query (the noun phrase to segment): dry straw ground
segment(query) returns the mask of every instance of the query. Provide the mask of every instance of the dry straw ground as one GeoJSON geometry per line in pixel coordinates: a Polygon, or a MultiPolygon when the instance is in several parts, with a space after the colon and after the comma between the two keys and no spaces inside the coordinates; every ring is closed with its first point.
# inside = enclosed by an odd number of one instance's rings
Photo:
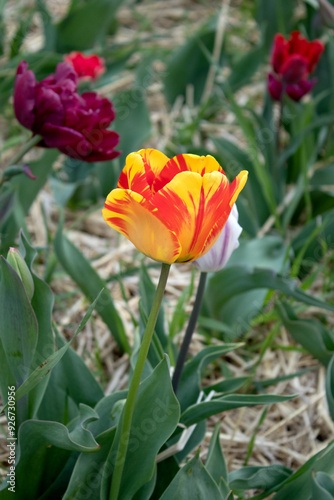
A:
{"type": "MultiPolygon", "coordinates": [[[[247,336],[246,345],[226,358],[233,374],[237,377],[248,375],[255,366],[255,379],[262,380],[287,375],[306,368],[314,367],[313,371],[271,387],[271,392],[278,394],[298,393],[298,397],[284,403],[270,406],[263,422],[259,424],[264,407],[240,409],[215,416],[208,421],[206,436],[201,448],[204,459],[215,422],[221,421],[221,441],[229,471],[241,467],[245,462],[248,446],[253,433],[257,432],[253,452],[247,465],[265,465],[280,463],[295,469],[327,444],[334,437],[334,426],[329,416],[325,396],[324,385],[325,371],[313,358],[299,349],[289,349],[295,345],[283,327],[276,333],[275,346],[281,348],[269,348],[258,365],[259,352],[250,348],[267,336],[272,325],[259,323],[247,336]]],[[[147,44],[162,44],[169,47],[178,47],[209,15],[220,13],[221,1],[206,2],[189,0],[155,1],[145,0],[139,3],[127,2],[119,11],[119,29],[116,36],[116,41],[125,42],[137,37],[148,40],[147,44]]],[[[92,262],[104,279],[131,266],[138,257],[131,243],[105,226],[99,208],[91,213],[66,212],[66,225],[69,237],[92,262]]],[[[115,343],[101,319],[95,315],[78,338],[76,350],[105,386],[107,393],[127,387],[129,363],[126,355],[121,356],[115,343]]],[[[144,146],[162,149],[171,140],[180,123],[186,121],[194,113],[190,89],[188,102],[178,101],[170,111],[162,95],[162,84],[157,78],[146,91],[153,124],[153,135],[144,146]]],[[[88,306],[87,301],[67,275],[59,270],[52,282],[52,289],[57,297],[54,318],[61,332],[68,338],[73,332],[73,326],[78,324],[88,306]]],[[[43,245],[47,242],[42,215],[42,205],[47,217],[50,231],[55,232],[58,219],[58,212],[47,184],[33,206],[27,222],[34,245],[43,245]]],[[[138,277],[134,274],[123,279],[123,292],[118,282],[111,281],[109,287],[131,340],[134,332],[131,314],[138,316],[138,277]]],[[[236,35],[229,38],[230,42],[247,49],[250,40],[258,36],[253,20],[240,16],[241,0],[230,3],[225,31],[232,33],[242,25],[249,39],[242,39],[236,35]]],[[[167,319],[191,278],[191,265],[173,265],[166,293],[167,319]]],[[[231,135],[242,144],[242,138],[238,139],[237,127],[232,116],[227,115],[215,123],[201,123],[200,127],[212,130],[218,135],[231,135]]],[[[236,96],[240,103],[260,100],[264,82],[260,78],[236,96]]],[[[110,98],[118,90],[131,86],[134,77],[131,71],[125,71],[118,80],[100,90],[110,98]]],[[[40,20],[36,17],[34,29],[25,42],[25,50],[37,50],[41,45],[41,33],[40,20]]],[[[29,6],[32,0],[9,2],[6,11],[7,21],[14,31],[18,6],[29,6]]],[[[47,2],[54,15],[61,17],[66,10],[67,0],[51,1],[47,2]]],[[[195,333],[190,355],[196,354],[207,342],[199,333],[195,333]]],[[[221,375],[217,366],[211,366],[204,385],[220,380],[221,375]]],[[[0,443],[0,462],[5,465],[7,452],[5,438],[0,443]]],[[[159,269],[152,267],[149,272],[153,280],[157,284],[159,269]]],[[[186,306],[187,313],[192,310],[193,297],[186,306]]],[[[321,287],[321,277],[313,287],[321,287]]],[[[5,417],[0,417],[0,424],[5,426],[5,417]]],[[[334,323],[333,314],[327,321],[334,323]]]]}

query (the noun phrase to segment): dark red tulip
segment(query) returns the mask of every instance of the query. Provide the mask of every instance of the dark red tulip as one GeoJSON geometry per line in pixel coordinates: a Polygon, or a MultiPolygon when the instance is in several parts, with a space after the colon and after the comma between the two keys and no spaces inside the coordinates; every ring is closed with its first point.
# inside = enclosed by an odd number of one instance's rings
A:
{"type": "Polygon", "coordinates": [[[41,135],[42,139],[39,145],[50,148],[57,148],[63,153],[71,157],[89,162],[111,160],[121,153],[115,150],[119,142],[119,135],[115,132],[107,129],[115,117],[112,103],[107,99],[93,92],[86,92],[81,95],[77,94],[77,81],[78,77],[73,67],[66,62],[58,64],[55,72],[40,82],[37,81],[33,72],[27,69],[27,63],[23,60],[18,66],[15,83],[14,94],[14,109],[16,117],[21,124],[32,131],[34,135],[41,135]]]}
{"type": "Polygon", "coordinates": [[[313,72],[317,64],[324,49],[323,43],[319,40],[309,41],[301,35],[299,31],[295,31],[290,34],[290,39],[286,40],[283,35],[279,34],[275,36],[271,59],[271,63],[273,70],[268,76],[268,89],[270,94],[274,100],[280,100],[284,92],[293,100],[298,101],[313,88],[316,82],[315,78],[309,80],[309,75],[313,72]]]}

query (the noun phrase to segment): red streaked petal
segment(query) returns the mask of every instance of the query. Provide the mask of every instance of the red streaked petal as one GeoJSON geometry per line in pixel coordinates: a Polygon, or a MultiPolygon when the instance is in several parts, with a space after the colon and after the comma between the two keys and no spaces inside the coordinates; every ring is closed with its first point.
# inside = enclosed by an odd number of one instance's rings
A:
{"type": "Polygon", "coordinates": [[[175,231],[182,246],[182,250],[176,262],[186,262],[194,260],[204,254],[204,246],[208,252],[218,237],[225,224],[235,200],[246,181],[247,176],[242,180],[244,174],[240,174],[230,186],[227,179],[221,172],[213,171],[202,176],[196,172],[182,172],[178,174],[163,188],[154,195],[151,203],[158,209],[157,215],[171,230],[175,231]],[[217,229],[210,241],[210,247],[205,244],[215,225],[217,229]]]}
{"type": "Polygon", "coordinates": [[[155,260],[162,262],[171,264],[177,260],[181,250],[180,242],[174,232],[167,228],[165,224],[155,216],[156,210],[147,205],[145,198],[139,194],[128,190],[120,189],[114,189],[108,196],[102,213],[105,220],[110,226],[128,238],[136,247],[139,251],[155,260]]]}
{"type": "Polygon", "coordinates": [[[142,149],[137,153],[142,157],[143,163],[145,170],[148,183],[151,189],[156,177],[158,177],[160,173],[165,166],[169,159],[168,157],[159,151],[154,149],[142,149]]]}
{"type": "Polygon", "coordinates": [[[126,164],[122,171],[118,182],[117,187],[123,189],[128,189],[137,193],[141,194],[144,198],[148,199],[152,196],[149,184],[148,185],[143,159],[138,153],[132,153],[127,156],[126,160],[126,164]]]}
{"type": "Polygon", "coordinates": [[[241,171],[234,180],[228,187],[228,193],[226,194],[226,198],[229,199],[229,205],[228,209],[222,205],[221,209],[218,212],[218,216],[214,222],[211,230],[205,242],[201,255],[203,255],[212,248],[212,247],[217,240],[220,234],[226,223],[232,209],[237,199],[247,180],[248,176],[248,171],[241,171]]]}
{"type": "Polygon", "coordinates": [[[186,171],[198,173],[202,176],[206,173],[217,171],[223,174],[225,173],[217,161],[211,156],[200,156],[192,154],[180,154],[168,161],[153,184],[153,191],[156,192],[163,188],[167,184],[178,174],[186,171]]]}

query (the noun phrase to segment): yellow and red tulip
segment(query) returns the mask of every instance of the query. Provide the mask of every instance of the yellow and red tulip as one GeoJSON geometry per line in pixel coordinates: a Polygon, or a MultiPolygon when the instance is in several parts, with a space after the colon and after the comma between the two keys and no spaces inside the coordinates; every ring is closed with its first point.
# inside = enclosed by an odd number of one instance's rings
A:
{"type": "Polygon", "coordinates": [[[210,250],[218,238],[225,225],[234,204],[247,179],[247,171],[241,171],[231,184],[217,161],[211,156],[200,156],[189,154],[183,154],[170,159],[162,153],[153,149],[143,149],[128,156],[116,189],[112,190],[107,197],[103,211],[103,217],[109,225],[127,237],[139,251],[155,260],[166,263],[183,262],[190,262],[200,257],[210,250]]]}

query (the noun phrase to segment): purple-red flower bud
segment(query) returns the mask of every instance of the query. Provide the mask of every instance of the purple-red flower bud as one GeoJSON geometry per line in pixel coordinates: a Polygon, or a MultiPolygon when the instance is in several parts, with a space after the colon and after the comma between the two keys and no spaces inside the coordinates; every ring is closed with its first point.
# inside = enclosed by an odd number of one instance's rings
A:
{"type": "Polygon", "coordinates": [[[14,94],[14,109],[16,117],[21,124],[32,131],[34,135],[42,135],[40,146],[51,148],[57,148],[63,153],[73,158],[90,162],[110,160],[116,157],[121,153],[114,150],[119,142],[119,135],[115,132],[107,129],[115,117],[112,103],[107,99],[93,92],[86,92],[81,95],[77,94],[77,83],[78,77],[73,67],[67,63],[59,63],[55,72],[40,82],[37,81],[33,72],[27,69],[27,63],[23,60],[18,66],[15,83],[14,94]]]}
{"type": "Polygon", "coordinates": [[[309,80],[308,77],[314,70],[324,49],[323,43],[319,40],[309,41],[297,31],[292,32],[289,40],[287,40],[280,34],[276,34],[271,59],[271,63],[273,70],[268,76],[268,89],[270,94],[274,100],[280,100],[284,92],[293,100],[298,101],[313,88],[316,82],[315,78],[309,80]]]}

